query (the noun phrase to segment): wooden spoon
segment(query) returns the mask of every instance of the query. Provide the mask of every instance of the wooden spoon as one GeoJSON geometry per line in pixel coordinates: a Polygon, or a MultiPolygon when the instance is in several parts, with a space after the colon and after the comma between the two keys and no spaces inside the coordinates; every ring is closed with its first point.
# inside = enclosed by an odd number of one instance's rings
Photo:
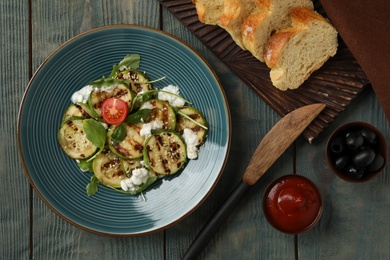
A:
{"type": "Polygon", "coordinates": [[[321,111],[325,108],[325,104],[320,104],[309,105],[296,109],[285,116],[278,122],[274,126],[264,137],[258,146],[247,167],[243,175],[242,180],[214,214],[208,221],[195,239],[185,255],[183,259],[196,259],[203,249],[208,243],[219,228],[225,221],[230,213],[235,207],[249,188],[257,182],[260,178],[286,150],[321,111]]]}

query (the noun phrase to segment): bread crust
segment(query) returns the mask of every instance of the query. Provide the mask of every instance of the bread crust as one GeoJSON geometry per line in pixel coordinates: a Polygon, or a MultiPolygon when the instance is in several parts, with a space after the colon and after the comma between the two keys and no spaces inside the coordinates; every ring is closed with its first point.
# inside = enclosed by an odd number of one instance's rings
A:
{"type": "Polygon", "coordinates": [[[282,30],[272,35],[269,39],[264,49],[264,60],[267,66],[268,67],[272,69],[276,66],[283,49],[283,48],[288,41],[295,35],[301,31],[301,29],[297,28],[288,28],[283,30],[282,30]]]}
{"type": "Polygon", "coordinates": [[[297,88],[310,76],[312,72],[322,66],[337,50],[337,31],[326,18],[315,12],[312,0],[192,0],[196,7],[199,18],[203,23],[217,25],[225,29],[230,35],[239,47],[252,53],[259,61],[264,62],[271,69],[270,76],[273,85],[282,90],[297,88]]]}
{"type": "Polygon", "coordinates": [[[289,15],[292,21],[292,26],[307,26],[308,23],[314,20],[318,20],[327,23],[328,21],[322,16],[316,12],[306,7],[295,7],[297,8],[293,8],[289,11],[289,15]]]}
{"type": "Polygon", "coordinates": [[[328,21],[316,12],[305,7],[298,7],[290,10],[290,14],[292,22],[292,27],[277,32],[269,38],[264,50],[264,60],[269,68],[271,68],[270,75],[273,85],[281,90],[294,89],[298,88],[313,72],[321,67],[328,59],[336,54],[337,48],[337,31],[328,21]]]}

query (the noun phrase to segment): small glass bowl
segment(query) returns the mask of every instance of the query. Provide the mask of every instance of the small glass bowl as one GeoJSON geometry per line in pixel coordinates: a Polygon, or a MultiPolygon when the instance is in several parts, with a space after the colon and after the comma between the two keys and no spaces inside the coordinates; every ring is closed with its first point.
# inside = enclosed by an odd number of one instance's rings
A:
{"type": "Polygon", "coordinates": [[[387,162],[388,152],[388,148],[386,140],[381,132],[374,126],[365,122],[351,122],[341,126],[332,133],[328,140],[326,147],[326,155],[327,161],[331,169],[337,176],[346,181],[356,183],[365,182],[375,177],[382,172],[387,162]],[[372,152],[374,152],[376,161],[369,165],[364,165],[373,158],[372,152]],[[373,135],[375,136],[375,142],[372,141],[373,135]],[[363,130],[365,134],[361,134],[363,130]],[[359,137],[359,132],[362,137],[359,137]],[[371,150],[369,153],[367,149],[371,150]]]}

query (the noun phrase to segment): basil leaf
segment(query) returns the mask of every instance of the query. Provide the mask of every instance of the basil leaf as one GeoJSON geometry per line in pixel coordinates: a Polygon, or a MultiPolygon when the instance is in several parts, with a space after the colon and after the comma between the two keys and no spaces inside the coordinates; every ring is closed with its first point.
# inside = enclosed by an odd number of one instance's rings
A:
{"type": "Polygon", "coordinates": [[[84,131],[88,140],[100,150],[93,156],[86,161],[92,161],[104,148],[106,140],[106,130],[103,125],[99,122],[93,119],[86,119],[83,121],[83,125],[84,131]]]}
{"type": "Polygon", "coordinates": [[[89,171],[89,172],[93,172],[92,163],[92,161],[89,161],[85,159],[83,160],[79,160],[79,162],[77,164],[80,169],[84,172],[89,171]]]}
{"type": "Polygon", "coordinates": [[[106,130],[103,125],[99,122],[93,119],[85,119],[83,122],[83,127],[86,134],[87,139],[92,142],[95,146],[100,147],[104,146],[106,138],[106,130]]]}
{"type": "Polygon", "coordinates": [[[126,123],[132,124],[136,124],[141,122],[145,122],[148,118],[151,113],[152,109],[141,109],[134,113],[129,115],[125,120],[126,123]]]}
{"type": "Polygon", "coordinates": [[[97,193],[98,189],[98,186],[99,182],[96,176],[94,175],[93,175],[90,180],[91,181],[87,184],[86,188],[86,192],[88,196],[92,196],[97,193]]]}
{"type": "Polygon", "coordinates": [[[120,142],[125,138],[127,133],[126,130],[126,125],[122,123],[123,124],[118,125],[114,130],[111,136],[112,141],[113,145],[117,145],[120,142]]]}

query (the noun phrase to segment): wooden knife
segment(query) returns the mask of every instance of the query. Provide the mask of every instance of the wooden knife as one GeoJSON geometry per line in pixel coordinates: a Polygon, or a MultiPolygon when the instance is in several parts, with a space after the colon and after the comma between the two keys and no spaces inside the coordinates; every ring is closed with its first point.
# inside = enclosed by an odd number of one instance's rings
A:
{"type": "Polygon", "coordinates": [[[266,134],[256,149],[243,175],[242,180],[207,222],[195,239],[185,255],[183,259],[196,259],[208,243],[219,228],[225,221],[230,213],[235,207],[243,196],[251,186],[255,184],[261,177],[286,150],[321,111],[325,108],[325,104],[320,103],[305,106],[297,109],[289,113],[273,126],[271,130],[266,134]]]}

